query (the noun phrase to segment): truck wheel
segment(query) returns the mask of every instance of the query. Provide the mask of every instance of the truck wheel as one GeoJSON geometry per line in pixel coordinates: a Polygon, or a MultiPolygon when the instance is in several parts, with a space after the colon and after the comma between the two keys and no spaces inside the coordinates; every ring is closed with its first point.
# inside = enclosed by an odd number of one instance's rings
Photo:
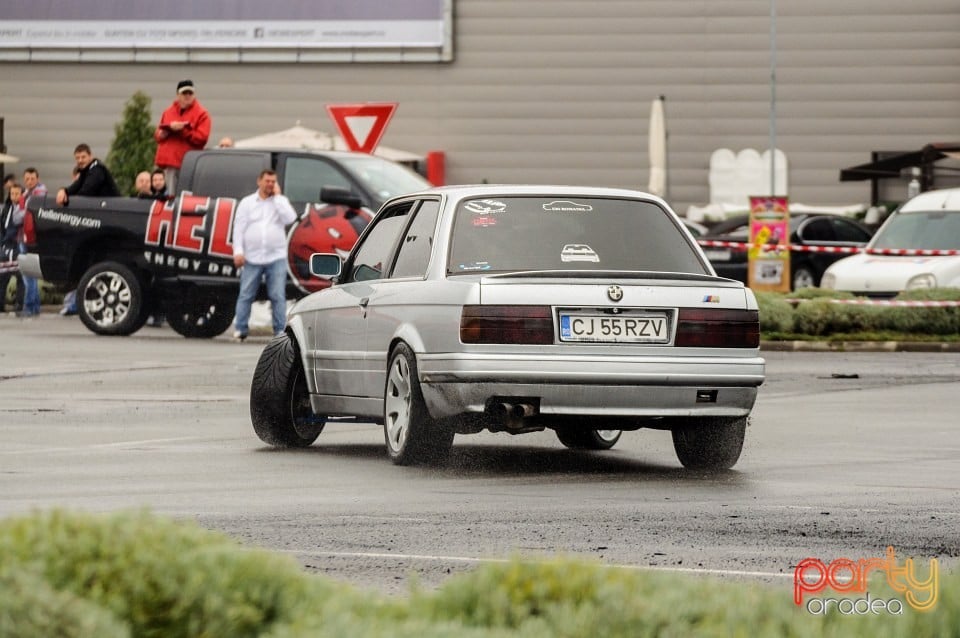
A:
{"type": "Polygon", "coordinates": [[[611,449],[618,441],[621,435],[621,430],[599,430],[572,428],[557,428],[556,434],[560,442],[565,446],[572,449],[589,450],[604,450],[611,449]]]}
{"type": "Polygon", "coordinates": [[[255,432],[262,441],[275,447],[309,447],[324,429],[325,421],[312,413],[304,372],[290,335],[284,334],[273,339],[261,354],[254,372],[250,397],[250,415],[255,432]]]}
{"type": "Polygon", "coordinates": [[[713,471],[729,469],[736,464],[740,456],[745,436],[747,417],[733,418],[716,418],[686,419],[671,430],[675,451],[682,465],[687,468],[713,471]]]}
{"type": "Polygon", "coordinates": [[[213,297],[205,302],[183,303],[168,303],[165,312],[165,317],[173,330],[184,337],[191,338],[213,338],[223,333],[233,322],[235,307],[235,301],[218,297],[213,297]]]}
{"type": "Polygon", "coordinates": [[[384,399],[384,433],[389,456],[396,465],[406,465],[440,463],[446,459],[452,446],[454,435],[453,429],[443,422],[432,418],[426,407],[419,382],[415,355],[407,345],[401,343],[392,352],[388,368],[384,399]]]}
{"type": "Polygon", "coordinates": [[[79,318],[88,329],[97,334],[104,335],[125,336],[134,333],[144,325],[148,316],[148,308],[144,301],[144,286],[131,268],[118,262],[108,261],[95,264],[86,271],[79,282],[77,290],[77,305],[79,318]]]}

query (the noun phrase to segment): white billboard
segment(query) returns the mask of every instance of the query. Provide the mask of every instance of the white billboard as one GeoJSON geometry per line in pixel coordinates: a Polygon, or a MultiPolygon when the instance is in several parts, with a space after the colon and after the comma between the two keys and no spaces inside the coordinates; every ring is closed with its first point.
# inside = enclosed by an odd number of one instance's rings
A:
{"type": "Polygon", "coordinates": [[[0,17],[0,59],[13,60],[111,61],[290,61],[448,61],[452,59],[452,0],[273,0],[269,2],[242,0],[5,0],[0,17]]]}

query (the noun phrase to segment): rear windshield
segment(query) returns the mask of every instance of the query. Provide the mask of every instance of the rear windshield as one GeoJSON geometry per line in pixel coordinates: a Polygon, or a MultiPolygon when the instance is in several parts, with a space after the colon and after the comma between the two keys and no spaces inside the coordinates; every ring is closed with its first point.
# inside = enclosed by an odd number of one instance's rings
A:
{"type": "Polygon", "coordinates": [[[960,249],[960,211],[941,211],[898,213],[894,214],[876,235],[872,247],[884,249],[902,249],[947,250],[960,249]]]}
{"type": "Polygon", "coordinates": [[[694,249],[680,228],[665,210],[654,204],[635,200],[610,198],[566,198],[538,197],[500,197],[466,200],[459,205],[453,227],[448,273],[461,274],[479,271],[501,272],[523,270],[628,270],[707,274],[694,249]]]}

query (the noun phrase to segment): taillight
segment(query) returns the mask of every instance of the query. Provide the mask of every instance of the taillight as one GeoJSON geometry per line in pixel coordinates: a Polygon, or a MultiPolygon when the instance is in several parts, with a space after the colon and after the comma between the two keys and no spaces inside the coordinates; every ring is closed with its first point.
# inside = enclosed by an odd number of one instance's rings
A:
{"type": "Polygon", "coordinates": [[[554,344],[554,333],[552,313],[550,306],[496,305],[468,305],[463,307],[460,328],[460,338],[463,343],[484,344],[554,344]]]}
{"type": "Polygon", "coordinates": [[[703,309],[679,308],[675,345],[681,347],[705,347],[750,348],[758,347],[760,339],[759,314],[757,310],[703,309]]]}
{"type": "Polygon", "coordinates": [[[35,224],[33,212],[28,209],[25,213],[22,227],[24,243],[28,245],[34,244],[36,240],[35,224]]]}

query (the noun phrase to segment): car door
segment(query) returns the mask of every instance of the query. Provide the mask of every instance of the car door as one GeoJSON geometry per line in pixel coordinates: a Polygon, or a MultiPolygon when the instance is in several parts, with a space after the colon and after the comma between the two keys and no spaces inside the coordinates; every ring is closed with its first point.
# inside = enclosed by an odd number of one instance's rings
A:
{"type": "Polygon", "coordinates": [[[315,317],[316,346],[314,356],[314,367],[319,393],[348,397],[371,397],[367,389],[371,363],[366,352],[366,332],[367,306],[379,280],[384,278],[392,262],[396,246],[405,227],[413,202],[405,202],[383,210],[359,240],[346,263],[337,285],[321,293],[322,303],[317,309],[315,317]]]}
{"type": "Polygon", "coordinates": [[[366,320],[366,351],[368,359],[366,386],[369,396],[382,396],[386,380],[388,349],[394,337],[403,324],[417,325],[431,306],[431,294],[440,292],[425,279],[435,243],[434,239],[440,210],[440,200],[430,199],[417,202],[409,212],[410,219],[399,242],[387,277],[371,282],[371,290],[368,300],[366,320]]]}
{"type": "MultiPolygon", "coordinates": [[[[836,244],[836,235],[828,217],[812,217],[802,222],[795,233],[800,244],[811,246],[828,246],[836,244]]],[[[801,269],[806,269],[811,273],[813,282],[818,283],[821,276],[827,265],[826,260],[828,253],[791,251],[791,272],[795,275],[801,269]]]]}

